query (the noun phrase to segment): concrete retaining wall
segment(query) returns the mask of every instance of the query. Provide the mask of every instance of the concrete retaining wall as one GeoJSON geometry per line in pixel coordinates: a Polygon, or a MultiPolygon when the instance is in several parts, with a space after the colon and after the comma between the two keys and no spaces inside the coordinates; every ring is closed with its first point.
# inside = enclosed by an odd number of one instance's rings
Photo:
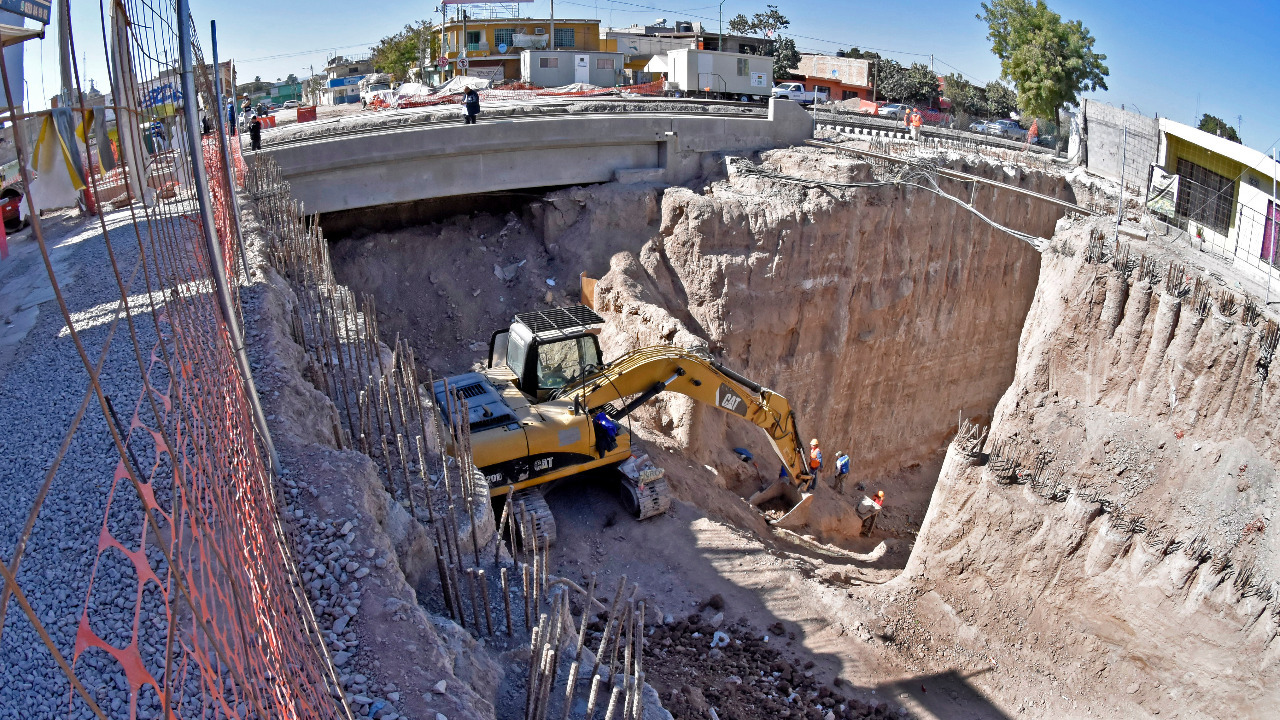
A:
{"type": "Polygon", "coordinates": [[[1160,136],[1158,120],[1088,99],[1082,101],[1086,147],[1086,166],[1090,171],[1118,181],[1123,171],[1126,186],[1135,189],[1142,189],[1148,181],[1149,169],[1157,158],[1160,136]]]}
{"type": "Polygon", "coordinates": [[[678,115],[564,115],[493,120],[472,126],[437,124],[318,139],[265,150],[279,165],[307,212],[332,212],[436,198],[524,188],[605,182],[621,175],[681,184],[699,175],[703,154],[791,146],[813,137],[813,118],[791,101],[771,101],[768,118],[678,115]],[[634,170],[658,171],[636,174],[634,170]]]}

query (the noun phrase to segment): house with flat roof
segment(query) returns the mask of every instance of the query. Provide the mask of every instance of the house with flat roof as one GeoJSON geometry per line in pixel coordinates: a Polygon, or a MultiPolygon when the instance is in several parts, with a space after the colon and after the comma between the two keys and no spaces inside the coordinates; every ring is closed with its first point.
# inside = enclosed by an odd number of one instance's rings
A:
{"type": "Polygon", "coordinates": [[[800,77],[806,91],[825,91],[830,100],[835,101],[858,99],[871,100],[873,96],[871,84],[870,61],[865,59],[813,54],[802,54],[799,65],[792,75],[800,77]]]}
{"type": "Polygon", "coordinates": [[[1280,250],[1277,246],[1277,227],[1280,221],[1276,187],[1280,186],[1280,167],[1271,156],[1238,143],[1165,118],[1159,118],[1160,145],[1148,195],[1148,207],[1171,224],[1183,229],[1205,250],[1233,260],[1236,265],[1251,269],[1256,278],[1277,277],[1275,268],[1280,267],[1280,250]]]}
{"type": "MultiPolygon", "coordinates": [[[[586,51],[600,51],[599,19],[541,19],[504,17],[494,18],[469,18],[465,19],[451,19],[443,25],[442,55],[437,60],[437,67],[446,71],[441,75],[482,77],[497,82],[521,78],[521,52],[525,50],[586,51]]],[[[436,37],[441,37],[441,28],[438,24],[432,31],[436,37]]]]}

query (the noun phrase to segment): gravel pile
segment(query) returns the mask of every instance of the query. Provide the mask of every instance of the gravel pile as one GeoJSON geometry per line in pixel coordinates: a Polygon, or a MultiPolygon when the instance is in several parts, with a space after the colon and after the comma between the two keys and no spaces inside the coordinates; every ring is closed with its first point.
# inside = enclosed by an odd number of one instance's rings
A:
{"type": "MultiPolygon", "coordinates": [[[[118,456],[99,405],[93,399],[57,473],[27,545],[18,579],[29,602],[64,658],[72,657],[77,626],[87,593],[118,456]]],[[[6,488],[0,496],[0,556],[9,563],[31,506],[87,388],[88,377],[50,292],[43,294],[36,322],[0,374],[0,461],[6,488]]],[[[59,271],[59,281],[88,353],[96,361],[108,334],[119,293],[97,218],[82,219],[67,211],[44,217],[45,238],[59,271]]],[[[78,698],[67,712],[70,684],[16,601],[9,604],[0,641],[0,718],[92,717],[78,698]]],[[[109,643],[121,648],[133,639],[138,587],[135,566],[119,549],[107,549],[97,570],[89,609],[90,627],[109,643]]],[[[100,377],[105,391],[126,423],[143,390],[127,326],[122,321],[114,336],[100,377]]],[[[122,666],[106,653],[92,648],[78,659],[76,672],[110,717],[128,716],[128,687],[122,666]]],[[[143,593],[138,642],[147,667],[160,676],[166,627],[157,586],[149,584],[143,593]]],[[[112,500],[108,529],[130,552],[139,548],[142,508],[131,486],[124,480],[112,500]]],[[[126,210],[106,216],[116,257],[127,279],[137,261],[137,239],[126,210]]],[[[155,324],[144,308],[135,308],[135,327],[145,358],[156,341],[155,324]]],[[[19,271],[44,273],[38,252],[27,252],[4,279],[7,285],[19,271]]],[[[155,453],[145,433],[135,431],[133,439],[141,463],[153,463],[155,453]]],[[[153,692],[141,700],[138,717],[155,717],[160,705],[153,692]]],[[[171,495],[162,466],[155,488],[158,502],[167,507],[171,495]]],[[[28,229],[9,240],[16,253],[35,240],[28,229]]],[[[153,568],[162,578],[166,573],[158,553],[148,550],[153,568]]],[[[129,288],[131,295],[146,294],[142,272],[129,288]]],[[[154,425],[148,406],[141,408],[142,422],[154,425]]]]}

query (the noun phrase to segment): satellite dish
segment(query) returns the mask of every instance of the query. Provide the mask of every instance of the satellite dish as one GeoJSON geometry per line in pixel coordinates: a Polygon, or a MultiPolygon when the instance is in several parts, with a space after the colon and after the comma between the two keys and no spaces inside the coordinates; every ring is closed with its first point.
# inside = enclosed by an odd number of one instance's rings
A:
{"type": "Polygon", "coordinates": [[[504,43],[500,43],[497,47],[500,54],[505,54],[508,49],[508,45],[504,43]]]}

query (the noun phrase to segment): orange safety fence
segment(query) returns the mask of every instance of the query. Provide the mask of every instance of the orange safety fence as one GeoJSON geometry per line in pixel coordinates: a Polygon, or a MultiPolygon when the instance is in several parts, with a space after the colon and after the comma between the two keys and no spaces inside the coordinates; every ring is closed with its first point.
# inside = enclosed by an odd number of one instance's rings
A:
{"type": "MultiPolygon", "coordinates": [[[[42,380],[50,385],[0,396],[0,412],[17,414],[16,396],[47,414],[49,428],[23,429],[31,446],[1,457],[23,461],[6,479],[5,524],[0,546],[0,717],[197,718],[352,720],[299,576],[280,516],[269,443],[239,339],[238,295],[243,259],[235,192],[248,174],[237,139],[193,134],[182,110],[182,51],[187,50],[201,107],[218,107],[192,23],[176,14],[185,1],[121,0],[111,5],[101,28],[77,36],[111,40],[98,46],[110,69],[114,101],[128,112],[161,116],[175,139],[172,148],[134,155],[141,166],[90,175],[88,192],[118,207],[94,218],[31,215],[31,235],[54,299],[40,307],[60,318],[61,333],[29,338],[26,351],[58,362],[42,380]],[[61,241],[95,265],[67,269],[73,253],[53,254],[53,243],[61,241]],[[206,234],[209,230],[224,262],[218,269],[206,234]],[[49,536],[48,527],[79,529],[82,534],[49,536]],[[63,388],[83,393],[78,412],[63,388]],[[131,187],[140,181],[159,192],[131,187]],[[59,524],[75,511],[76,523],[59,524]]],[[[18,143],[19,166],[30,188],[28,147],[18,143]]],[[[12,121],[18,108],[1,105],[12,121]]],[[[114,153],[127,166],[130,152],[114,153]]]]}

